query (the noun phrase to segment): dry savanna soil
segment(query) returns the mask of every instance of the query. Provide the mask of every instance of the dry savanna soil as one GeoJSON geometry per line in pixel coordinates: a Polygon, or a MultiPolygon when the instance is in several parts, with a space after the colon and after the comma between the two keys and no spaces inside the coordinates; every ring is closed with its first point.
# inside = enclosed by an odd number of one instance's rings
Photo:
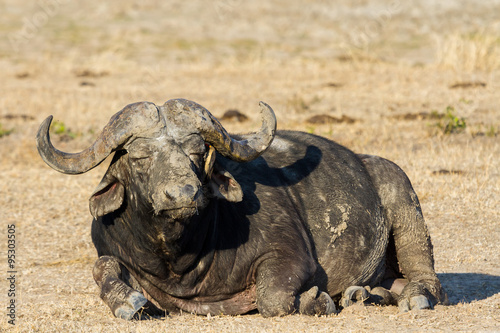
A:
{"type": "Polygon", "coordinates": [[[500,331],[500,36],[500,1],[322,1],[291,0],[265,1],[218,0],[210,1],[84,1],[66,0],[32,1],[3,0],[0,4],[0,73],[0,309],[0,331],[39,332],[128,332],[347,331],[500,331]],[[279,128],[307,131],[330,138],[360,153],[376,154],[394,161],[406,171],[418,193],[434,246],[436,270],[450,297],[450,306],[437,305],[434,310],[399,313],[397,307],[363,306],[357,305],[327,317],[290,316],[266,319],[258,314],[204,317],[185,313],[148,320],[127,322],[113,317],[99,297],[91,272],[96,256],[90,237],[88,199],[110,161],[85,174],[76,176],[63,175],[46,166],[37,153],[34,138],[40,122],[52,113],[56,122],[50,131],[56,148],[73,153],[90,145],[111,116],[129,103],[145,100],[160,104],[169,99],[182,97],[199,102],[220,118],[229,110],[222,123],[230,132],[246,132],[259,129],[258,102],[263,99],[275,109],[279,128]],[[15,326],[9,323],[10,301],[15,300],[15,326]],[[15,262],[8,262],[9,246],[15,247],[15,262]],[[14,233],[15,243],[7,242],[14,233]]]}

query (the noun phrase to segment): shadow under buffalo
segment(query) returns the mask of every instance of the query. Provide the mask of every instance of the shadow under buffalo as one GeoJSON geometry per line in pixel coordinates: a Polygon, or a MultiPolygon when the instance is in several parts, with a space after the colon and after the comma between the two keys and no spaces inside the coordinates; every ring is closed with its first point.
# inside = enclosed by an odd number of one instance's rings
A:
{"type": "Polygon", "coordinates": [[[470,303],[476,300],[482,300],[492,296],[500,292],[500,276],[477,273],[438,273],[438,277],[442,284],[448,294],[450,305],[455,305],[459,303],[470,303]]]}

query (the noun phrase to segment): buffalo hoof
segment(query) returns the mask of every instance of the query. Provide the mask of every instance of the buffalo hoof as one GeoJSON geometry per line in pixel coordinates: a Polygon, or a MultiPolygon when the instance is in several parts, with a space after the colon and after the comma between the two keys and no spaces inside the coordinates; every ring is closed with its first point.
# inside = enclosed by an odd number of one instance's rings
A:
{"type": "Polygon", "coordinates": [[[437,301],[433,302],[434,297],[432,295],[426,287],[424,283],[416,282],[411,282],[407,285],[406,285],[398,299],[398,306],[401,312],[407,312],[411,310],[432,309],[433,305],[437,303],[437,301]]]}
{"type": "Polygon", "coordinates": [[[133,291],[124,301],[123,303],[114,310],[114,315],[119,318],[126,320],[131,320],[138,311],[147,303],[147,299],[141,293],[137,291],[133,291]]]}
{"type": "Polygon", "coordinates": [[[328,315],[336,312],[336,308],[334,303],[330,296],[325,292],[320,292],[318,287],[315,286],[306,292],[302,293],[299,297],[299,305],[298,309],[300,314],[311,315],[328,315]]]}
{"type": "Polygon", "coordinates": [[[417,295],[419,296],[414,296],[409,299],[411,300],[404,299],[399,302],[398,306],[400,311],[403,312],[407,312],[411,310],[432,309],[431,303],[429,301],[426,297],[422,295],[417,295]]]}
{"type": "Polygon", "coordinates": [[[345,308],[352,305],[357,302],[363,302],[368,299],[369,299],[370,295],[368,291],[364,288],[360,286],[349,286],[344,292],[342,297],[340,301],[340,305],[344,308],[345,308]]]}
{"type": "Polygon", "coordinates": [[[375,287],[369,291],[370,295],[369,299],[367,302],[372,304],[385,305],[396,305],[397,303],[395,296],[392,292],[382,287],[375,287]]]}

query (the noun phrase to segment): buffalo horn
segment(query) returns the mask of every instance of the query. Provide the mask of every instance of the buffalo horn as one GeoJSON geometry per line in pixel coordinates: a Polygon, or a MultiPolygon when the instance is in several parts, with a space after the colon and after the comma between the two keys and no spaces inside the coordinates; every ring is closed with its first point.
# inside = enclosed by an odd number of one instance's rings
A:
{"type": "Polygon", "coordinates": [[[113,116],[95,141],[91,146],[79,153],[67,153],[57,150],[52,144],[50,139],[49,130],[53,117],[51,115],[43,121],[37,133],[37,146],[39,153],[44,161],[51,167],[60,172],[68,174],[78,174],[86,172],[98,165],[114,151],[118,149],[134,137],[141,133],[151,131],[156,128],[159,121],[158,110],[154,104],[145,102],[141,102],[128,105],[113,116]]]}
{"type": "Polygon", "coordinates": [[[206,109],[198,104],[187,100],[179,99],[167,101],[162,108],[167,108],[165,116],[172,122],[180,126],[193,126],[198,129],[201,135],[207,143],[210,143],[222,155],[230,159],[240,162],[248,162],[260,156],[270,145],[273,141],[276,129],[276,119],[273,110],[265,102],[260,102],[261,109],[262,125],[260,131],[242,136],[241,140],[231,137],[216,118],[206,109]]]}

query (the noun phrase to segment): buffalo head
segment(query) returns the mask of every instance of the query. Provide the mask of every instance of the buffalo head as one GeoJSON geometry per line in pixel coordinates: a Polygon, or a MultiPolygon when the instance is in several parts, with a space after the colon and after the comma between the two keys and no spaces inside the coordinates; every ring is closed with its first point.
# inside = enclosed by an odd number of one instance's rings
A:
{"type": "Polygon", "coordinates": [[[112,162],[102,180],[90,198],[90,211],[95,218],[102,216],[120,209],[127,197],[127,203],[139,210],[177,220],[184,220],[196,214],[197,210],[204,208],[212,197],[221,197],[231,201],[241,201],[243,192],[233,177],[215,163],[216,151],[225,157],[240,162],[250,161],[261,155],[270,145],[274,137],[276,126],[276,120],[272,109],[261,101],[263,123],[260,132],[241,136],[240,140],[231,137],[217,120],[203,107],[193,102],[182,99],[168,100],[163,106],[157,107],[154,103],[143,102],[130,104],[113,116],[95,141],[91,146],[79,153],[66,153],[55,149],[50,140],[49,131],[52,116],[48,117],[41,125],[37,135],[37,147],[44,161],[55,170],[68,174],[78,174],[83,173],[97,166],[113,152],[116,152],[112,162]]]}

